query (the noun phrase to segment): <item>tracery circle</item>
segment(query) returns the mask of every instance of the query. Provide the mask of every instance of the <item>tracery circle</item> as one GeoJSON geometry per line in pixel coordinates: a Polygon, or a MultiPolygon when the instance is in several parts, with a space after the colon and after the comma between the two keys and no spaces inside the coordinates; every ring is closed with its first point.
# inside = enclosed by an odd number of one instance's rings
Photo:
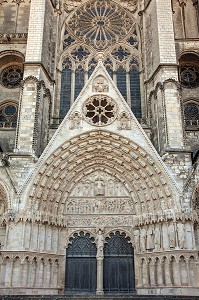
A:
{"type": "Polygon", "coordinates": [[[191,118],[196,118],[194,117],[198,116],[199,112],[199,106],[197,106],[197,105],[193,103],[188,103],[190,104],[185,105],[185,110],[184,108],[185,114],[185,115],[190,117],[191,118]]]}
{"type": "Polygon", "coordinates": [[[12,67],[5,68],[2,73],[1,77],[1,81],[2,85],[6,87],[7,88],[16,88],[20,86],[20,83],[23,78],[23,71],[21,67],[17,66],[10,66],[12,67]]]}
{"type": "Polygon", "coordinates": [[[104,49],[110,45],[124,39],[127,35],[132,29],[134,22],[133,18],[129,15],[127,11],[115,3],[109,0],[93,0],[88,3],[84,4],[80,9],[76,11],[68,22],[69,30],[79,38],[84,41],[99,49],[104,49]]]}
{"type": "Polygon", "coordinates": [[[86,119],[90,124],[98,126],[103,126],[108,125],[113,122],[116,118],[117,107],[116,104],[113,99],[107,96],[103,95],[97,95],[91,97],[85,102],[83,110],[86,119]]]}
{"type": "Polygon", "coordinates": [[[194,67],[186,66],[182,67],[181,66],[180,73],[180,80],[182,85],[187,88],[194,88],[198,86],[199,84],[199,69],[194,67]]]}

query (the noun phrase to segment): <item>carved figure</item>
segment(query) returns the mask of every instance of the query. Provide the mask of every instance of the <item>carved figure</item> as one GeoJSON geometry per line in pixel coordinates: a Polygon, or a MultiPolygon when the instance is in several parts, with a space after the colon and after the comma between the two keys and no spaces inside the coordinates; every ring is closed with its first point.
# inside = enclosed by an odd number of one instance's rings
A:
{"type": "Polygon", "coordinates": [[[161,234],[159,225],[158,225],[155,227],[154,236],[155,234],[154,239],[154,243],[155,249],[156,251],[160,251],[161,245],[161,234]]]}
{"type": "Polygon", "coordinates": [[[122,112],[119,118],[118,119],[118,129],[121,130],[129,130],[131,129],[131,125],[130,118],[126,112],[122,112]]]}
{"type": "Polygon", "coordinates": [[[97,257],[100,258],[98,257],[103,258],[104,256],[103,252],[104,244],[104,237],[103,237],[101,229],[100,228],[96,237],[97,251],[97,257]]]}
{"type": "Polygon", "coordinates": [[[71,128],[71,130],[76,129],[81,129],[81,122],[82,118],[79,112],[74,112],[71,116],[70,118],[71,122],[70,130],[71,128]]]}
{"type": "Polygon", "coordinates": [[[107,92],[109,91],[109,87],[107,82],[106,82],[105,78],[101,76],[102,77],[98,77],[94,80],[93,87],[93,92],[107,92]]]}
{"type": "Polygon", "coordinates": [[[178,242],[180,249],[185,249],[185,235],[184,224],[180,223],[178,223],[177,226],[178,238],[178,242]]]}
{"type": "Polygon", "coordinates": [[[146,249],[148,250],[152,250],[154,247],[153,232],[153,230],[150,226],[147,231],[147,238],[146,249]]]}
{"type": "Polygon", "coordinates": [[[104,186],[105,188],[104,179],[100,176],[99,175],[96,179],[95,184],[96,192],[96,196],[104,196],[105,192],[104,186]]]}
{"type": "Polygon", "coordinates": [[[141,214],[140,206],[138,202],[135,202],[135,211],[137,215],[141,214]]]}
{"type": "Polygon", "coordinates": [[[144,228],[141,229],[140,238],[140,248],[141,252],[145,252],[146,250],[146,229],[144,228]]]}
{"type": "Polygon", "coordinates": [[[83,185],[83,196],[91,196],[91,185],[89,181],[86,181],[83,185]]]}
{"type": "Polygon", "coordinates": [[[140,241],[139,230],[138,229],[134,231],[134,238],[135,244],[135,248],[137,252],[140,252],[140,241]]]}
{"type": "Polygon", "coordinates": [[[75,0],[71,1],[67,0],[67,1],[65,0],[64,4],[64,8],[67,13],[69,13],[73,10],[78,6],[81,4],[82,0],[77,0],[73,1],[75,0]]]}
{"type": "Polygon", "coordinates": [[[169,247],[171,248],[175,248],[176,244],[175,239],[175,230],[173,222],[170,222],[168,226],[168,231],[169,243],[169,247]]]}

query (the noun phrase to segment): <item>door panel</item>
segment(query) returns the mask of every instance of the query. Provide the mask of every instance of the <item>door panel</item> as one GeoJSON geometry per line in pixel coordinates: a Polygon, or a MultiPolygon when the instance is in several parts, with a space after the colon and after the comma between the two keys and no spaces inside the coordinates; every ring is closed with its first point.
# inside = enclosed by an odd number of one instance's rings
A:
{"type": "Polygon", "coordinates": [[[109,238],[106,239],[106,243],[104,249],[104,291],[107,293],[130,293],[135,290],[134,267],[134,254],[132,245],[129,243],[129,239],[125,237],[125,233],[120,234],[118,231],[114,234],[112,233],[109,238]]]}
{"type": "Polygon", "coordinates": [[[67,293],[96,293],[96,255],[97,251],[96,246],[93,241],[89,234],[82,232],[78,235],[76,234],[70,241],[70,243],[67,249],[66,256],[66,268],[65,291],[67,293]]]}

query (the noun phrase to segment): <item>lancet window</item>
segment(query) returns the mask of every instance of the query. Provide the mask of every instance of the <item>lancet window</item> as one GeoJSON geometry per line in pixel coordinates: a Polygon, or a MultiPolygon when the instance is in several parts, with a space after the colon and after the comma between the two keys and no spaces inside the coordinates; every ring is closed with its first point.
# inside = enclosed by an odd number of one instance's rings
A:
{"type": "Polygon", "coordinates": [[[64,32],[62,42],[63,51],[62,58],[62,74],[61,83],[60,106],[60,119],[63,119],[72,104],[78,96],[86,82],[92,74],[98,62],[98,57],[101,57],[108,73],[116,84],[122,95],[129,105],[137,118],[141,120],[140,72],[140,60],[138,28],[132,14],[111,0],[103,0],[97,1],[92,0],[84,4],[69,17],[64,26],[64,32]]]}

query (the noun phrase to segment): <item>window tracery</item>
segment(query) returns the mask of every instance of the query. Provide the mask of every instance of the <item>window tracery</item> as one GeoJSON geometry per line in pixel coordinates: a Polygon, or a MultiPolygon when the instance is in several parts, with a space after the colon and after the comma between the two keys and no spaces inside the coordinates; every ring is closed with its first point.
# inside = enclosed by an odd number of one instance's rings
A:
{"type": "Polygon", "coordinates": [[[199,103],[193,102],[189,102],[185,104],[184,105],[184,110],[185,126],[187,127],[198,128],[199,126],[199,103]]]}
{"type": "Polygon", "coordinates": [[[77,48],[72,51],[71,54],[74,59],[78,61],[82,61],[86,59],[90,54],[89,50],[85,47],[81,46],[77,48]]]}
{"type": "Polygon", "coordinates": [[[19,66],[11,66],[6,68],[2,71],[1,78],[1,83],[4,87],[12,89],[14,88],[18,88],[20,85],[20,83],[23,78],[23,69],[19,66]]]}
{"type": "Polygon", "coordinates": [[[62,84],[60,103],[60,119],[62,119],[68,111],[70,106],[75,100],[79,94],[87,80],[92,74],[98,62],[98,54],[101,53],[103,58],[103,62],[110,76],[117,85],[121,93],[133,111],[137,118],[141,119],[141,106],[139,68],[140,55],[139,50],[139,41],[134,16],[125,10],[118,4],[114,1],[108,0],[101,0],[95,1],[91,0],[83,4],[67,18],[65,25],[65,29],[62,41],[63,42],[64,60],[69,60],[71,64],[63,63],[62,80],[67,80],[68,83],[62,84]],[[70,85],[70,92],[64,92],[64,88],[69,89],[70,85]]]}
{"type": "Polygon", "coordinates": [[[18,108],[17,104],[10,102],[11,103],[6,103],[0,106],[0,128],[15,128],[17,124],[17,116],[18,108]]]}
{"type": "Polygon", "coordinates": [[[180,68],[179,66],[179,73],[180,81],[183,87],[188,88],[197,88],[199,85],[199,58],[194,54],[183,54],[179,61],[180,68]]]}
{"type": "Polygon", "coordinates": [[[69,21],[68,26],[69,30],[74,33],[77,38],[91,45],[99,50],[106,49],[107,47],[124,39],[132,29],[134,22],[133,18],[121,7],[114,2],[108,0],[92,1],[84,4],[79,10],[74,13],[69,21]]]}
{"type": "Polygon", "coordinates": [[[86,102],[84,106],[84,114],[86,118],[86,119],[90,124],[100,126],[108,125],[114,121],[116,117],[116,113],[117,109],[116,103],[110,97],[102,95],[97,95],[89,98],[86,102]]]}

